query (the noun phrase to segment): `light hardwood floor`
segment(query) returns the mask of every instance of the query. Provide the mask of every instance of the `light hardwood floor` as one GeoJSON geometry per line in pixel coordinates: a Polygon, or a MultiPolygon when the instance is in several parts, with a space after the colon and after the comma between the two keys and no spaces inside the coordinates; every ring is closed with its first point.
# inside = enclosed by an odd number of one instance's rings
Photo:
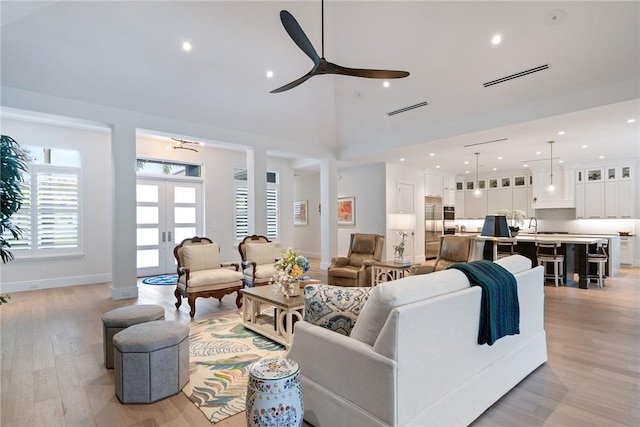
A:
{"type": "MultiPolygon", "coordinates": [[[[111,301],[109,283],[15,293],[8,304],[0,306],[0,363],[1,401],[0,417],[2,426],[191,426],[212,426],[183,393],[150,405],[122,405],[115,396],[113,371],[106,370],[103,364],[101,315],[110,309],[131,304],[156,303],[165,307],[167,319],[190,323],[186,301],[178,312],[174,306],[173,287],[140,285],[138,300],[111,301]]],[[[472,426],[640,426],[639,401],[640,383],[640,269],[623,269],[618,277],[608,279],[604,289],[585,289],[545,286],[545,327],[547,334],[549,361],[525,379],[475,421],[472,426]]],[[[215,299],[198,299],[196,320],[237,311],[232,297],[226,296],[220,305],[215,299]]],[[[245,426],[244,413],[217,423],[217,427],[245,426]]],[[[325,279],[327,274],[317,268],[317,260],[312,260],[312,278],[325,279]]]]}

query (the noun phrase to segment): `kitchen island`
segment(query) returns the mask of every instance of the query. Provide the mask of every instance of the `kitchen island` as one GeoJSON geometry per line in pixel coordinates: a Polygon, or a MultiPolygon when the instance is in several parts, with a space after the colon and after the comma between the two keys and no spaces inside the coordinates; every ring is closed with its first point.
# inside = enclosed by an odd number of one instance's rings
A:
{"type": "Polygon", "coordinates": [[[607,243],[610,256],[608,270],[608,275],[615,275],[617,271],[615,264],[615,258],[611,257],[611,253],[615,250],[616,236],[561,234],[519,234],[514,238],[495,238],[476,235],[474,238],[476,243],[474,250],[474,259],[492,259],[494,251],[493,246],[502,241],[516,241],[516,252],[531,259],[533,265],[537,265],[536,250],[535,242],[561,243],[560,253],[565,256],[564,269],[564,283],[568,285],[575,285],[574,272],[578,273],[578,286],[585,289],[589,289],[589,264],[587,258],[589,248],[600,243],[607,243]]]}

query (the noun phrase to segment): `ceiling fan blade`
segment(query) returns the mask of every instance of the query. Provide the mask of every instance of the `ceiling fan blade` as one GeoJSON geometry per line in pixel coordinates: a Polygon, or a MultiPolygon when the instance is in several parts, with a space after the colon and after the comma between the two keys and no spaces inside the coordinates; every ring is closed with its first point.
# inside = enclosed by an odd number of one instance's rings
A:
{"type": "Polygon", "coordinates": [[[315,49],[302,29],[294,17],[286,10],[282,10],[280,13],[280,18],[285,29],[291,38],[295,43],[314,63],[317,67],[320,61],[320,58],[315,49]]]}
{"type": "Polygon", "coordinates": [[[387,70],[361,69],[345,67],[331,63],[327,63],[327,67],[326,74],[336,74],[366,78],[385,79],[395,79],[407,77],[411,74],[405,71],[387,70]]]}
{"type": "Polygon", "coordinates": [[[272,93],[280,93],[291,89],[299,85],[318,73],[315,72],[316,70],[315,66],[310,72],[300,78],[289,83],[283,86],[273,90],[269,92],[272,93]]]}

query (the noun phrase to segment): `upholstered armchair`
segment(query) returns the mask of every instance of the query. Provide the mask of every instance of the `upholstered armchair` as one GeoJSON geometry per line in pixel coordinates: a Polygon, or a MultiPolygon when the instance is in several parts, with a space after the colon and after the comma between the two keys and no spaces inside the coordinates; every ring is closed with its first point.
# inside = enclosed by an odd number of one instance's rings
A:
{"type": "Polygon", "coordinates": [[[175,305],[178,310],[181,306],[183,297],[187,297],[190,308],[190,317],[194,317],[196,309],[195,300],[200,297],[214,297],[220,301],[225,295],[237,292],[236,304],[239,309],[242,305],[242,298],[239,291],[242,287],[242,274],[239,270],[239,263],[220,263],[219,258],[220,249],[218,243],[213,243],[210,239],[202,237],[194,237],[184,240],[174,248],[174,253],[177,263],[178,282],[174,294],[177,300],[175,305]]]}
{"type": "Polygon", "coordinates": [[[370,286],[371,280],[371,264],[376,261],[380,261],[382,256],[384,243],[384,235],[355,233],[351,235],[349,251],[347,257],[337,257],[332,259],[327,271],[328,281],[328,285],[352,287],[356,286],[361,287],[366,286],[370,286]]]}
{"type": "Polygon", "coordinates": [[[252,235],[244,238],[238,246],[238,249],[242,260],[243,280],[245,286],[249,287],[267,285],[270,281],[275,271],[274,264],[281,254],[280,249],[274,242],[270,241],[267,237],[258,235],[252,235]]]}
{"type": "Polygon", "coordinates": [[[469,236],[444,235],[440,237],[440,244],[436,260],[434,265],[426,265],[412,266],[409,271],[412,275],[429,273],[445,269],[451,264],[463,262],[471,262],[473,254],[472,250],[473,246],[473,239],[469,236]]]}

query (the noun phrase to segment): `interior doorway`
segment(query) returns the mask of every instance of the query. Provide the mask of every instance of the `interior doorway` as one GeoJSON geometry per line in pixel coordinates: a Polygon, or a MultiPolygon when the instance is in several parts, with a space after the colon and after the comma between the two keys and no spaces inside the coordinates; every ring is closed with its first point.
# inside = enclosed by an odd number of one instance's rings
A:
{"type": "Polygon", "coordinates": [[[189,180],[147,179],[137,179],[136,204],[137,240],[136,263],[138,276],[145,276],[172,273],[176,273],[176,264],[172,249],[185,238],[201,235],[203,228],[202,182],[189,180]]]}

